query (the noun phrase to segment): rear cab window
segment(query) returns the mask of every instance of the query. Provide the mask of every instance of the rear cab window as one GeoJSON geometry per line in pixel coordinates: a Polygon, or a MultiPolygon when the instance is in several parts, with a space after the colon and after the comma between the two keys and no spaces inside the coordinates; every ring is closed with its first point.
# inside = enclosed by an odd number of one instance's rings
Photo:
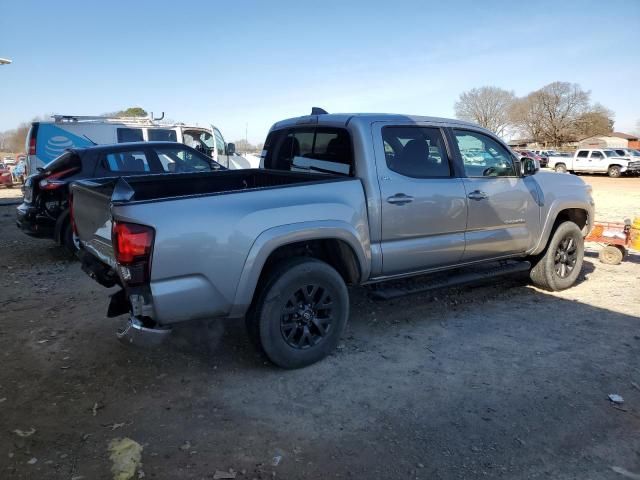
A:
{"type": "Polygon", "coordinates": [[[264,168],[297,172],[307,172],[351,176],[355,174],[353,154],[350,134],[346,129],[330,127],[302,127],[298,128],[287,129],[270,133],[265,144],[262,156],[264,168]]]}
{"type": "Polygon", "coordinates": [[[121,151],[108,153],[104,156],[103,163],[103,168],[112,172],[150,172],[151,170],[147,156],[145,152],[141,150],[134,150],[130,151],[121,151]]]}

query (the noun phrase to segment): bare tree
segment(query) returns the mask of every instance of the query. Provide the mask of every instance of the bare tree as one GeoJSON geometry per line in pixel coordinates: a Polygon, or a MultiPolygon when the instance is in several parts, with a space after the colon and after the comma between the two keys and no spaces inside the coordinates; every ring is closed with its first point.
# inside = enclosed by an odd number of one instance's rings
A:
{"type": "Polygon", "coordinates": [[[489,129],[499,135],[502,135],[510,124],[510,113],[515,97],[514,93],[497,87],[487,86],[479,88],[475,88],[461,94],[454,107],[456,117],[460,119],[474,122],[485,128],[489,129]]]}
{"type": "Polygon", "coordinates": [[[30,123],[22,123],[15,129],[6,131],[1,134],[2,138],[2,150],[8,152],[16,153],[23,152],[25,148],[26,137],[30,127],[30,123]]]}
{"type": "Polygon", "coordinates": [[[611,132],[613,125],[613,113],[600,104],[590,105],[590,92],[582,90],[579,85],[566,82],[554,82],[516,101],[512,110],[512,120],[525,136],[530,137],[537,142],[557,146],[567,142],[590,136],[611,132]]]}
{"type": "Polygon", "coordinates": [[[610,110],[598,103],[596,103],[586,112],[576,120],[576,132],[578,140],[598,135],[605,135],[611,133],[613,130],[614,120],[613,122],[614,113],[610,110]]]}

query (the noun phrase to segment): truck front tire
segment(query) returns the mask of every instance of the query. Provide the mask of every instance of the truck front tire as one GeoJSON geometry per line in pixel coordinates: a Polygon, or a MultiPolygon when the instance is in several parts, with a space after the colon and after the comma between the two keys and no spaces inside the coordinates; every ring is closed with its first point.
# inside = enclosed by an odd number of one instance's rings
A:
{"type": "Polygon", "coordinates": [[[349,297],[345,282],[338,272],[328,264],[313,258],[299,257],[285,261],[273,270],[260,292],[254,308],[247,318],[247,326],[254,343],[258,343],[268,358],[279,367],[290,369],[305,367],[322,359],[334,350],[346,326],[349,310],[349,297]]]}
{"type": "Polygon", "coordinates": [[[530,272],[530,277],[534,285],[543,289],[551,291],[563,290],[572,286],[581,272],[584,256],[584,239],[580,228],[575,223],[568,221],[560,224],[554,232],[544,253],[531,261],[533,266],[530,272]]]}

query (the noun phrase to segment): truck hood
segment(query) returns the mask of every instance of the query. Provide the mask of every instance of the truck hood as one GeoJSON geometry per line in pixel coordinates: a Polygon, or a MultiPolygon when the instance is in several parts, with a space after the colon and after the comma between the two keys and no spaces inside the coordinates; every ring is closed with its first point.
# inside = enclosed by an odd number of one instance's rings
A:
{"type": "MultiPolygon", "coordinates": [[[[541,171],[530,177],[526,177],[525,180],[531,179],[537,183],[540,196],[542,213],[545,218],[551,213],[570,208],[578,208],[586,211],[589,225],[592,226],[595,213],[595,203],[591,194],[592,188],[578,176],[570,174],[541,171]]],[[[589,232],[587,228],[585,235],[589,232]]]]}
{"type": "Polygon", "coordinates": [[[557,173],[549,171],[538,171],[533,177],[543,190],[543,193],[548,192],[559,192],[564,191],[563,189],[569,189],[569,192],[573,191],[578,192],[591,192],[591,187],[581,178],[573,174],[557,173]]]}

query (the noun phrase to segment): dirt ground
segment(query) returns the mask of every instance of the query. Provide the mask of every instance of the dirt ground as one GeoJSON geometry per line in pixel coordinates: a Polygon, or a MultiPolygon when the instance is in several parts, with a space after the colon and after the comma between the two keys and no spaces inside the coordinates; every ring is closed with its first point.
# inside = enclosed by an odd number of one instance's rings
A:
{"type": "MultiPolygon", "coordinates": [[[[177,330],[168,345],[156,350],[140,350],[118,344],[113,333],[123,320],[105,318],[109,291],[91,280],[50,241],[28,238],[14,226],[14,205],[0,208],[0,479],[112,479],[108,442],[124,436],[141,443],[145,479],[212,479],[216,471],[235,471],[237,479],[300,478],[410,479],[491,478],[520,479],[622,479],[640,476],[640,255],[631,254],[621,266],[599,264],[594,246],[590,246],[581,279],[575,287],[555,295],[540,291],[518,279],[383,302],[371,301],[365,289],[353,289],[350,325],[337,351],[326,360],[300,371],[282,371],[271,366],[249,346],[241,322],[213,322],[177,330]],[[615,393],[624,397],[624,405],[613,405],[606,396],[615,393]]],[[[640,179],[583,177],[594,186],[598,217],[613,220],[640,215],[640,179]]]]}

